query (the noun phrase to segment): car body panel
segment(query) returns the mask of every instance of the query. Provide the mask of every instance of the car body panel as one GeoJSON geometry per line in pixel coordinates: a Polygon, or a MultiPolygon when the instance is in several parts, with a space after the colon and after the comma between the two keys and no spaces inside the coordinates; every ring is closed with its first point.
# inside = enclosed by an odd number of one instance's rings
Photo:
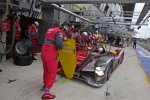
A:
{"type": "Polygon", "coordinates": [[[118,67],[120,63],[122,63],[124,56],[124,51],[121,49],[116,49],[113,53],[111,52],[107,52],[103,54],[98,53],[95,55],[91,54],[93,53],[91,52],[87,54],[87,51],[80,51],[76,52],[77,63],[76,68],[74,74],[74,78],[85,81],[86,82],[90,85],[96,87],[101,87],[109,78],[112,72],[118,67]],[[100,67],[104,74],[100,76],[98,76],[95,72],[96,67],[100,67]],[[79,56],[79,60],[78,58],[79,56]]]}

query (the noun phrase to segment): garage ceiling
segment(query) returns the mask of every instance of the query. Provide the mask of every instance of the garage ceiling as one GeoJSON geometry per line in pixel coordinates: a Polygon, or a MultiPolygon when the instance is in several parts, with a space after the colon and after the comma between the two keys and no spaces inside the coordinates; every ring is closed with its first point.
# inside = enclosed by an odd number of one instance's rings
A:
{"type": "Polygon", "coordinates": [[[144,3],[150,0],[43,0],[43,1],[51,3],[57,3],[64,4],[69,3],[67,4],[73,3],[71,4],[75,3],[77,4],[78,3],[144,3]]]}

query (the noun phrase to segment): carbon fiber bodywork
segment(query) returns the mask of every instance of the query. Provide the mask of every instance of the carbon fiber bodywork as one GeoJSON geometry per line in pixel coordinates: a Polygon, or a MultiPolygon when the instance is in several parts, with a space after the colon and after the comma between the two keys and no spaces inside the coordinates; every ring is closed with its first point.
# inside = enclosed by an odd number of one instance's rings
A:
{"type": "Polygon", "coordinates": [[[109,54],[101,56],[97,56],[89,57],[89,59],[87,59],[83,65],[84,66],[83,69],[81,65],[80,72],[78,69],[78,72],[81,73],[77,76],[73,76],[76,78],[84,80],[86,82],[90,85],[94,87],[101,87],[110,77],[112,72],[118,67],[121,62],[122,64],[122,62],[124,58],[124,51],[121,50],[119,54],[117,55],[113,55],[109,54]],[[103,68],[104,72],[104,75],[102,76],[96,76],[95,73],[95,69],[96,67],[100,67],[103,68]],[[97,60],[92,60],[95,59],[97,60]],[[98,82],[97,80],[98,77],[98,82]]]}
{"type": "Polygon", "coordinates": [[[111,52],[107,52],[103,54],[94,55],[90,54],[89,54],[80,66],[76,68],[76,70],[74,74],[74,78],[84,81],[91,86],[96,87],[101,87],[106,81],[107,83],[107,79],[108,81],[112,73],[119,65],[120,64],[121,64],[124,58],[124,52],[123,50],[119,50],[121,51],[116,55],[111,54],[111,52]],[[102,71],[103,69],[104,74],[100,76],[96,75],[95,72],[96,67],[101,67],[102,71]]]}

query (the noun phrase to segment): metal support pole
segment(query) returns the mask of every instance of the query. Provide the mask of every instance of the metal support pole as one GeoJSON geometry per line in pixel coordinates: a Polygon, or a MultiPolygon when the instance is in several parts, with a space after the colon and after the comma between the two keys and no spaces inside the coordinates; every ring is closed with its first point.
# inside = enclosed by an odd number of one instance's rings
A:
{"type": "Polygon", "coordinates": [[[101,3],[144,3],[149,0],[42,0],[45,2],[50,3],[63,4],[82,4],[80,3],[85,4],[90,3],[94,4],[101,3]]]}
{"type": "Polygon", "coordinates": [[[29,17],[33,8],[33,6],[34,0],[32,0],[31,6],[29,12],[28,17],[29,17]]]}
{"type": "Polygon", "coordinates": [[[69,14],[81,19],[82,20],[86,21],[87,22],[91,23],[91,21],[90,20],[76,14],[62,7],[59,7],[59,6],[55,4],[51,4],[53,7],[62,11],[69,14]]]}

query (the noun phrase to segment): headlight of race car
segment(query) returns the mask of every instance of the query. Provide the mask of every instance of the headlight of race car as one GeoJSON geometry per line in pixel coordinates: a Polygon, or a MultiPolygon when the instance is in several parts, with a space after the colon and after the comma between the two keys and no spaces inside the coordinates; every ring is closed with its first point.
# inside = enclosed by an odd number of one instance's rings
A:
{"type": "Polygon", "coordinates": [[[104,69],[101,67],[96,67],[95,70],[95,74],[98,76],[103,76],[104,74],[104,69]]]}

